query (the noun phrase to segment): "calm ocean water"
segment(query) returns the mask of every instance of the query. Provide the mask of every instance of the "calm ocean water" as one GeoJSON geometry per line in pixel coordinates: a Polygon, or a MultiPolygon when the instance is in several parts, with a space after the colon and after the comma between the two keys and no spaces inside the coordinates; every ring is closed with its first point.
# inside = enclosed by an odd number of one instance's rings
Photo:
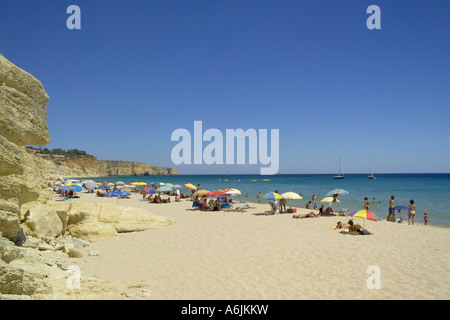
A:
{"type": "MultiPolygon", "coordinates": [[[[392,194],[396,197],[395,204],[408,206],[410,199],[414,199],[417,208],[416,223],[423,223],[423,213],[427,211],[429,218],[429,223],[450,227],[450,174],[377,174],[375,180],[368,179],[367,174],[346,174],[344,179],[340,180],[332,179],[332,174],[299,174],[297,175],[279,175],[271,176],[249,175],[191,175],[169,176],[128,176],[97,178],[91,179],[98,182],[106,181],[111,182],[122,181],[126,183],[137,182],[149,182],[156,181],[182,185],[188,183],[196,185],[200,184],[203,189],[214,190],[225,188],[235,188],[241,191],[242,195],[239,199],[249,201],[256,201],[257,192],[265,193],[277,190],[281,193],[292,191],[303,195],[303,200],[292,200],[292,206],[304,207],[315,192],[319,202],[330,190],[338,188],[347,190],[350,194],[339,196],[341,203],[337,207],[335,203],[332,207],[352,210],[363,209],[364,196],[371,200],[376,199],[378,203],[370,205],[370,210],[377,214],[383,220],[387,218],[389,201],[392,194]],[[267,178],[271,181],[263,181],[267,178]],[[249,198],[245,197],[248,192],[249,198]]],[[[403,210],[400,214],[403,220],[407,220],[407,211],[403,210]]],[[[395,217],[399,217],[398,211],[395,217]]]]}

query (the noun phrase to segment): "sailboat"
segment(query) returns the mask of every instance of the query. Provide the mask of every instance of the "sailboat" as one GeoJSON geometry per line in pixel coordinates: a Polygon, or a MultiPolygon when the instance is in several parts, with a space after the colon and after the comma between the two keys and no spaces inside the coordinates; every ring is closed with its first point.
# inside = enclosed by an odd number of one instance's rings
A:
{"type": "Polygon", "coordinates": [[[339,157],[339,170],[338,175],[334,176],[333,175],[333,179],[344,179],[344,175],[342,170],[342,166],[341,157],[339,157]]]}
{"type": "Polygon", "coordinates": [[[376,179],[376,178],[373,174],[373,159],[372,157],[371,168],[371,172],[369,176],[367,177],[370,179],[376,179]]]}

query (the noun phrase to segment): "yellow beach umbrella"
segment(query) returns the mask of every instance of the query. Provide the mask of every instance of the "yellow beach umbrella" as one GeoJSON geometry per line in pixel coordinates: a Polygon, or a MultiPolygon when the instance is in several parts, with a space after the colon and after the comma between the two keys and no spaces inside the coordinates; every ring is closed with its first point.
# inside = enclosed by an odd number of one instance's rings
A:
{"type": "Polygon", "coordinates": [[[202,196],[204,195],[210,192],[211,191],[207,190],[202,189],[202,190],[197,191],[193,194],[196,195],[202,196]]]}
{"type": "Polygon", "coordinates": [[[280,195],[285,199],[289,199],[290,201],[289,205],[291,208],[291,201],[292,199],[296,200],[298,199],[302,199],[302,197],[298,194],[294,192],[286,192],[280,195]]]}
{"type": "Polygon", "coordinates": [[[319,202],[329,203],[333,203],[335,202],[340,203],[340,201],[339,200],[332,197],[327,197],[323,199],[319,202]]]}
{"type": "Polygon", "coordinates": [[[302,197],[298,194],[294,192],[286,192],[280,195],[282,196],[282,197],[286,199],[302,199],[302,197]]]}
{"type": "Polygon", "coordinates": [[[139,186],[143,186],[148,184],[144,182],[134,182],[132,183],[130,184],[132,185],[139,186]]]}
{"type": "Polygon", "coordinates": [[[186,184],[184,184],[183,187],[186,187],[190,189],[197,190],[197,187],[190,183],[186,184]]]}

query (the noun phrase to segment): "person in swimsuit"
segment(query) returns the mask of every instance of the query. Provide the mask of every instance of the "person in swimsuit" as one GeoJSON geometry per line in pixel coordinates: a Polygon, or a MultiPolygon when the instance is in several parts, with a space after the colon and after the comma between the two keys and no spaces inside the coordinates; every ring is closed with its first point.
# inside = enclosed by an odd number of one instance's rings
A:
{"type": "Polygon", "coordinates": [[[317,209],[317,197],[314,192],[312,199],[313,208],[314,210],[317,209]]]}
{"type": "Polygon", "coordinates": [[[389,214],[387,218],[387,221],[393,221],[394,223],[395,221],[395,210],[393,209],[395,206],[395,201],[394,203],[395,197],[393,194],[389,203],[389,214]],[[390,220],[391,214],[393,218],[394,219],[390,220]]]}
{"type": "Polygon", "coordinates": [[[414,224],[414,220],[416,212],[416,205],[414,204],[414,200],[411,199],[410,202],[409,208],[410,208],[408,212],[408,226],[410,223],[410,219],[412,223],[413,226],[414,224]]]}
{"type": "Polygon", "coordinates": [[[370,204],[370,203],[367,197],[365,197],[364,202],[364,208],[365,210],[369,210],[370,204]]]}

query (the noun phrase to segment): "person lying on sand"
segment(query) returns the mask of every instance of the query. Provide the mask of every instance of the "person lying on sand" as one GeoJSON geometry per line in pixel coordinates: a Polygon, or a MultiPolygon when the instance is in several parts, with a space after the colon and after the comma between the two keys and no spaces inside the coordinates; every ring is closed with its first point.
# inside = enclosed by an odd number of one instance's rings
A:
{"type": "Polygon", "coordinates": [[[348,223],[343,223],[339,221],[336,226],[336,229],[348,229],[350,225],[350,222],[353,223],[351,218],[348,223]]]}
{"type": "Polygon", "coordinates": [[[349,223],[348,230],[350,232],[357,232],[362,231],[364,230],[362,226],[358,224],[354,224],[352,220],[349,220],[348,225],[349,223]]]}
{"type": "Polygon", "coordinates": [[[313,218],[318,217],[318,215],[311,211],[312,212],[306,213],[308,214],[295,213],[293,216],[293,218],[313,218]]]}

